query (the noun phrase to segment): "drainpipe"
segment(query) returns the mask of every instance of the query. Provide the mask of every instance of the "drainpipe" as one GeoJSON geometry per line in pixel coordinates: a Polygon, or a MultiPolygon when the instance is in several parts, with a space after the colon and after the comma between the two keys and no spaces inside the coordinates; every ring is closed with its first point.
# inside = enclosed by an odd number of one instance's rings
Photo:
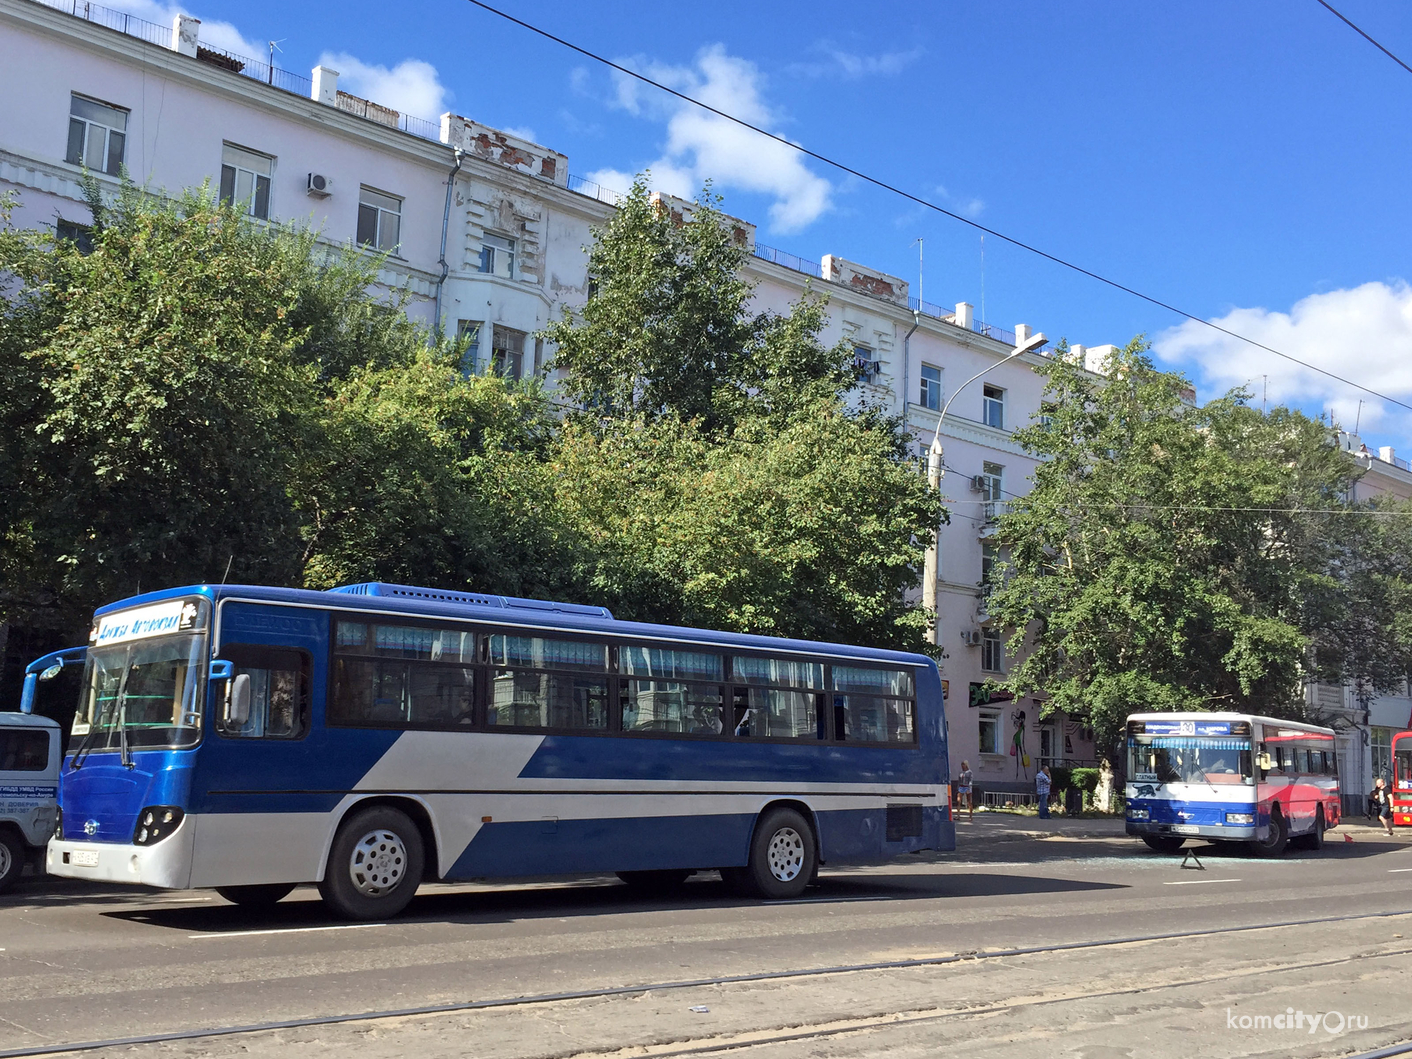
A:
{"type": "Polygon", "coordinates": [[[450,212],[455,178],[461,168],[463,157],[463,150],[459,147],[454,149],[454,163],[448,175],[447,186],[440,245],[440,275],[437,282],[435,301],[434,333],[439,340],[443,333],[442,320],[442,294],[444,283],[449,273],[449,266],[446,259],[446,252],[450,212]]]}

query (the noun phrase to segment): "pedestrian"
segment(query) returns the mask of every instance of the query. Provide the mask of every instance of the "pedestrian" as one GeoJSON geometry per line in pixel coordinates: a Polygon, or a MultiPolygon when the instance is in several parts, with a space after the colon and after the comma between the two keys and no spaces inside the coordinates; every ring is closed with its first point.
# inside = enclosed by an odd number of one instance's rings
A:
{"type": "Polygon", "coordinates": [[[1037,772],[1035,778],[1037,794],[1038,814],[1039,818],[1044,819],[1050,818],[1048,805],[1051,786],[1051,780],[1048,767],[1042,765],[1037,772]]]}
{"type": "Polygon", "coordinates": [[[1393,812],[1391,794],[1383,777],[1378,777],[1372,795],[1376,805],[1378,818],[1389,836],[1394,835],[1393,824],[1393,812]]]}
{"type": "Polygon", "coordinates": [[[973,775],[968,762],[964,759],[961,763],[961,770],[957,780],[957,792],[959,803],[965,807],[968,812],[968,821],[973,821],[973,775]]]}

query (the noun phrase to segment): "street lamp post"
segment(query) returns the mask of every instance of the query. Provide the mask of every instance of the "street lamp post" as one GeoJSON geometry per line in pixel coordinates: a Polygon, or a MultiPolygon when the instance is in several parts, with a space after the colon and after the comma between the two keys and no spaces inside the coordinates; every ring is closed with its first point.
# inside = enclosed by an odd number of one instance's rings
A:
{"type": "MultiPolygon", "coordinates": [[[[956,388],[941,410],[928,456],[928,480],[931,487],[939,491],[944,472],[943,448],[940,440],[942,423],[950,405],[964,388],[994,369],[1044,345],[1046,337],[1041,331],[1016,346],[1013,352],[983,369],[956,388]]],[[[926,638],[932,645],[938,642],[938,615],[939,547],[940,523],[932,532],[932,538],[925,555],[923,594],[923,607],[932,616],[926,638]]]]}

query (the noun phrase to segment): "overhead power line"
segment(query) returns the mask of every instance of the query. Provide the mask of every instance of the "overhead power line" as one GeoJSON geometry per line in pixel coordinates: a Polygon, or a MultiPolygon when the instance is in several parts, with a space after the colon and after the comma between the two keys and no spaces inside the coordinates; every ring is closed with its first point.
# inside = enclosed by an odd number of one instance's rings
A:
{"type": "Polygon", "coordinates": [[[480,0],[465,0],[471,4],[590,59],[690,104],[781,144],[817,161],[1033,254],[1177,315],[1396,406],[1412,412],[1412,403],[1408,403],[1286,353],[1065,259],[979,223],[839,161],[804,147],[598,54],[480,0]]]}
{"type": "Polygon", "coordinates": [[[1315,0],[1322,6],[1352,29],[1409,73],[1412,73],[1412,66],[1410,66],[1387,48],[1354,23],[1325,0],[1315,0]]]}

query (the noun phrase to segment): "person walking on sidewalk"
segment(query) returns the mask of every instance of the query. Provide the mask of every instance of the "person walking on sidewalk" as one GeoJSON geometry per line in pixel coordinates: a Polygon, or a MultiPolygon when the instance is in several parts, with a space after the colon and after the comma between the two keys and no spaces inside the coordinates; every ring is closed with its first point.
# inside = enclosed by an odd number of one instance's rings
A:
{"type": "Polygon", "coordinates": [[[1394,835],[1393,824],[1393,813],[1391,796],[1384,778],[1378,776],[1372,794],[1376,807],[1378,819],[1390,837],[1394,835]]]}
{"type": "Polygon", "coordinates": [[[968,762],[964,759],[961,763],[961,770],[957,780],[958,809],[963,806],[968,810],[968,821],[973,820],[973,775],[968,762]]]}
{"type": "Polygon", "coordinates": [[[1039,819],[1049,819],[1049,800],[1051,785],[1051,780],[1047,766],[1041,766],[1035,776],[1039,819]]]}

